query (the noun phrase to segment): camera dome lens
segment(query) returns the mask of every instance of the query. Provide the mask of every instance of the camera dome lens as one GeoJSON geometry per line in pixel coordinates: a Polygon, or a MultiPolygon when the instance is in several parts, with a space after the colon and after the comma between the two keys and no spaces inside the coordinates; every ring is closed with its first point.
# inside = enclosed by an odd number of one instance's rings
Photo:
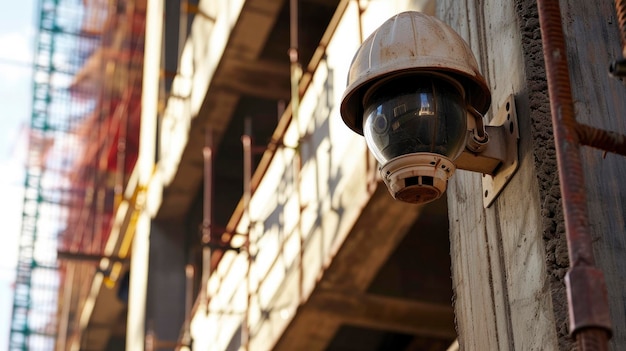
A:
{"type": "Polygon", "coordinates": [[[370,88],[365,97],[364,104],[363,132],[370,149],[380,163],[384,164],[396,157],[413,153],[432,153],[439,154],[453,160],[460,154],[465,146],[467,120],[462,88],[443,77],[432,75],[409,75],[402,77],[392,78],[370,88]]]}

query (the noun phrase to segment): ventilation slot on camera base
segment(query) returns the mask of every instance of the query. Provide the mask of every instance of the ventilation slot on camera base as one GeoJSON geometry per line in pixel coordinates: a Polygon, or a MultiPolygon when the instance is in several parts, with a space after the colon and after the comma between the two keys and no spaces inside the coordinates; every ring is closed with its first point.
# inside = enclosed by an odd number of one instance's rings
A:
{"type": "Polygon", "coordinates": [[[401,156],[393,159],[381,168],[381,175],[391,194],[395,199],[406,202],[420,204],[427,203],[435,200],[442,196],[446,189],[447,185],[447,181],[454,172],[455,168],[451,161],[439,154],[427,153],[414,153],[401,156]]]}

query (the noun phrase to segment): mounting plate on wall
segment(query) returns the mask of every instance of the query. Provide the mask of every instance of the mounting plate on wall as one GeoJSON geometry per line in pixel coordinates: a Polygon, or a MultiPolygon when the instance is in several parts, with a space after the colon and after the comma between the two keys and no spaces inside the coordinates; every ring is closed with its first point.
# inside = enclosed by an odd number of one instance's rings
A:
{"type": "Polygon", "coordinates": [[[514,96],[510,95],[496,116],[489,124],[486,128],[489,135],[493,135],[493,133],[504,133],[503,138],[506,142],[504,144],[506,155],[506,161],[500,165],[498,169],[494,175],[483,174],[482,185],[483,183],[483,199],[484,207],[488,209],[510,180],[519,167],[518,147],[519,135],[518,120],[516,112],[514,96]]]}

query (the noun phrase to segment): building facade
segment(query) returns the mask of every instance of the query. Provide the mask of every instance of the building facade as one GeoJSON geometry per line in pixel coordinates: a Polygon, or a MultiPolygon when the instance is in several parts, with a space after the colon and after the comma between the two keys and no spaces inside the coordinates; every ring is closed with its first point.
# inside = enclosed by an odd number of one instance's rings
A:
{"type": "MultiPolygon", "coordinates": [[[[573,200],[561,196],[537,4],[533,1],[301,0],[210,0],[173,2],[152,0],[147,4],[139,156],[124,200],[116,212],[114,257],[133,240],[130,261],[119,274],[128,271],[128,287],[121,279],[108,285],[94,280],[91,310],[74,349],[111,350],[124,344],[127,350],[457,350],[568,350],[574,346],[568,333],[568,300],[563,279],[570,265],[562,204],[573,200]],[[492,105],[485,117],[488,122],[513,99],[519,123],[519,168],[493,204],[485,208],[481,174],[458,170],[450,180],[445,198],[418,207],[393,200],[378,173],[378,166],[361,137],[350,131],[340,119],[339,109],[352,57],[363,40],[392,15],[409,10],[425,11],[447,23],[469,43],[492,93],[492,105]],[[128,292],[128,302],[116,300],[115,292],[128,292]]],[[[618,133],[626,133],[626,87],[608,74],[609,63],[622,57],[617,15],[613,2],[560,1],[575,112],[579,122],[618,133]]],[[[612,330],[610,346],[617,351],[626,345],[626,285],[626,228],[624,224],[626,159],[585,146],[581,151],[590,229],[596,266],[604,272],[612,330]]]]}

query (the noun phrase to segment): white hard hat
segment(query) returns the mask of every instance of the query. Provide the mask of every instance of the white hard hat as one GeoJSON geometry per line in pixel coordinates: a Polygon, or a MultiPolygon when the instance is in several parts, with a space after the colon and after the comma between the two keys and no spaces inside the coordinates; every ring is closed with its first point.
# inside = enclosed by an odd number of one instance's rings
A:
{"type": "Polygon", "coordinates": [[[458,81],[465,90],[465,102],[483,115],[488,110],[491,102],[491,95],[484,78],[479,72],[476,60],[467,43],[452,29],[448,25],[434,17],[416,11],[408,11],[396,15],[385,22],[363,42],[353,59],[349,71],[346,91],[343,96],[340,111],[345,124],[359,134],[363,134],[362,122],[363,116],[363,95],[373,83],[397,74],[428,72],[436,72],[445,74],[458,81]]]}

